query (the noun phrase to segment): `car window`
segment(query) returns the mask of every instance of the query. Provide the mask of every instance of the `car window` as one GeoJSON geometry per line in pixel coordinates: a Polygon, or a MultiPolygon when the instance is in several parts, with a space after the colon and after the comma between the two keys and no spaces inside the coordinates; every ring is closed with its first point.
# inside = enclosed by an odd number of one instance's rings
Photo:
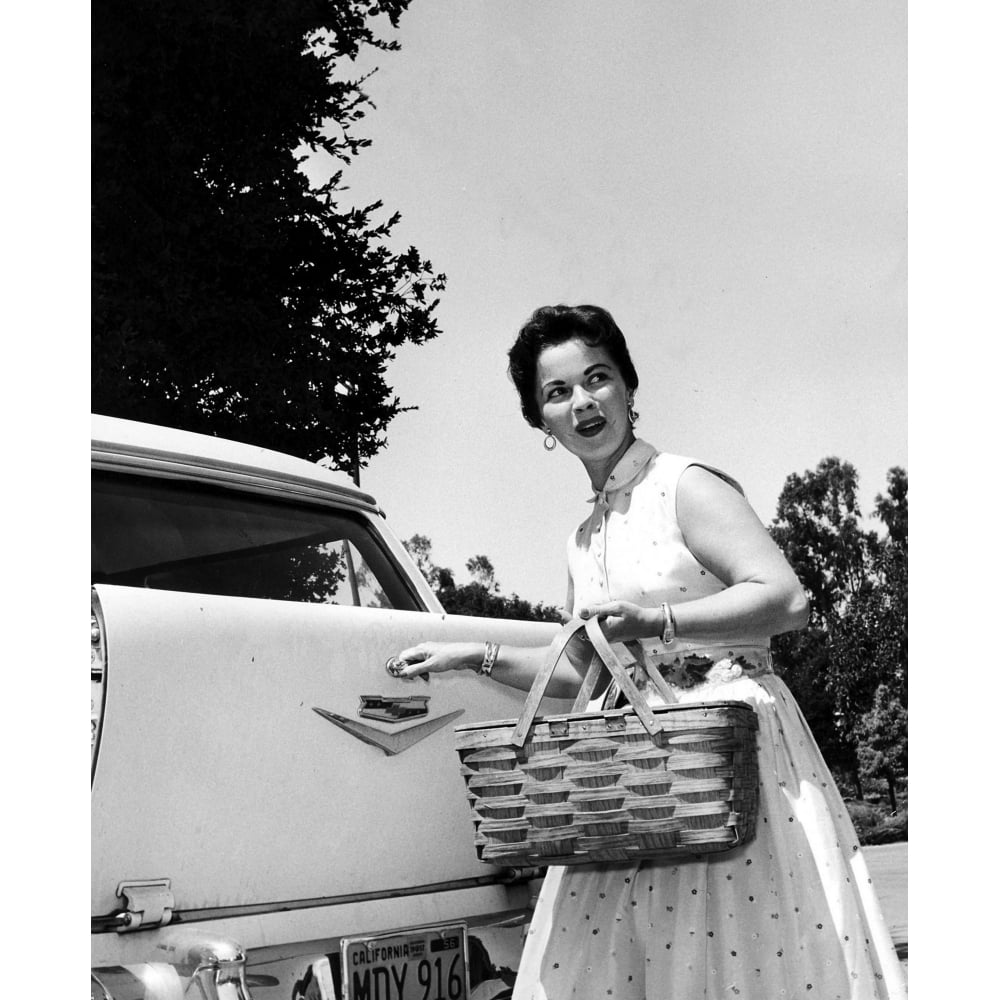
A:
{"type": "Polygon", "coordinates": [[[371,526],[361,514],[327,505],[279,501],[258,494],[169,479],[96,471],[92,477],[92,581],[166,590],[377,608],[419,609],[418,601],[371,526]]]}

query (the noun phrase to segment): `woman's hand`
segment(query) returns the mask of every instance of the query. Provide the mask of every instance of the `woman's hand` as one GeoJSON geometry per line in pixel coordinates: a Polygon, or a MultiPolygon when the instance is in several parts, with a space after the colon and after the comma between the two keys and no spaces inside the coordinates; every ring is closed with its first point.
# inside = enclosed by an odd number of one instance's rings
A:
{"type": "Polygon", "coordinates": [[[606,638],[613,642],[623,642],[635,639],[659,636],[663,628],[663,614],[660,608],[645,608],[627,601],[613,601],[604,603],[587,605],[579,611],[579,617],[585,620],[596,617],[606,638]]]}
{"type": "Polygon", "coordinates": [[[396,658],[406,663],[396,675],[404,679],[413,679],[423,674],[473,668],[481,664],[484,656],[484,643],[448,643],[427,641],[401,651],[396,658]]]}

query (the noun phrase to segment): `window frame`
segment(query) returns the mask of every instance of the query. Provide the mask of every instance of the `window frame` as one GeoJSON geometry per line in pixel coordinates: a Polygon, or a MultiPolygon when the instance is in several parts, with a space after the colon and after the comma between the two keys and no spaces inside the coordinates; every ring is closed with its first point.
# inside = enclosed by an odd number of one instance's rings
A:
{"type": "MultiPolygon", "coordinates": [[[[248,495],[260,497],[268,505],[303,508],[324,508],[351,522],[358,532],[365,536],[377,554],[392,582],[388,587],[379,578],[372,560],[364,560],[391,604],[389,608],[371,608],[371,610],[404,611],[430,611],[426,601],[381,529],[384,516],[380,509],[371,510],[364,494],[355,497],[345,491],[332,496],[316,488],[303,489],[295,482],[287,490],[279,481],[268,478],[257,484],[241,474],[236,481],[211,469],[207,475],[189,475],[161,468],[143,468],[131,462],[125,467],[116,463],[96,462],[92,464],[92,490],[95,478],[140,481],[170,480],[179,486],[210,495],[248,495]]],[[[302,544],[303,538],[267,544],[241,552],[216,554],[153,564],[95,578],[92,567],[92,583],[139,587],[145,584],[127,578],[141,574],[148,575],[156,568],[180,566],[185,563],[196,564],[206,560],[225,561],[247,555],[247,551],[257,554],[302,544]]],[[[296,601],[278,597],[249,597],[233,594],[237,598],[312,604],[333,607],[369,607],[350,603],[315,601],[296,601]]],[[[360,555],[364,556],[355,539],[346,534],[340,541],[346,540],[360,555]]],[[[328,533],[316,533],[315,539],[329,540],[328,533]]],[[[174,588],[174,592],[192,593],[197,591],[174,588]]],[[[148,587],[154,590],[169,592],[168,588],[148,587]]]]}

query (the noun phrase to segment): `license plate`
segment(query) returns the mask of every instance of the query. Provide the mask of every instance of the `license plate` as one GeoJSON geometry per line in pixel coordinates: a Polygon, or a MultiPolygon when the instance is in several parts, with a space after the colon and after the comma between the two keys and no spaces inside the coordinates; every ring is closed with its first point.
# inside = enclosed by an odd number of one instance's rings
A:
{"type": "Polygon", "coordinates": [[[444,926],[414,929],[390,935],[341,939],[341,951],[345,1000],[468,1000],[467,952],[467,926],[462,924],[444,926]]]}

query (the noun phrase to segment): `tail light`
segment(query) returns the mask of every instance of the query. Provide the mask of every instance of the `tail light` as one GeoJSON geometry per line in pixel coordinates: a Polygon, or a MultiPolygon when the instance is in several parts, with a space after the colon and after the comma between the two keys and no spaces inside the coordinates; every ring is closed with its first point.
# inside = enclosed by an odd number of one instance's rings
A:
{"type": "Polygon", "coordinates": [[[91,773],[93,779],[99,743],[104,702],[106,653],[105,630],[102,611],[96,593],[92,592],[91,635],[91,773]]]}

